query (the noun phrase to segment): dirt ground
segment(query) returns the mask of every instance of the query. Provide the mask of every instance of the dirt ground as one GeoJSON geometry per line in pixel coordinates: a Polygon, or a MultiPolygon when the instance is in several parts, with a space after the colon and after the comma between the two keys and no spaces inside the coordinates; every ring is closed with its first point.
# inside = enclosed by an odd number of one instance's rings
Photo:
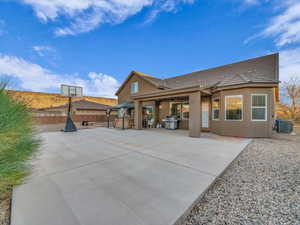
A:
{"type": "Polygon", "coordinates": [[[10,225],[10,208],[11,198],[11,194],[12,193],[8,194],[8,196],[3,199],[0,199],[0,225],[10,225]]]}

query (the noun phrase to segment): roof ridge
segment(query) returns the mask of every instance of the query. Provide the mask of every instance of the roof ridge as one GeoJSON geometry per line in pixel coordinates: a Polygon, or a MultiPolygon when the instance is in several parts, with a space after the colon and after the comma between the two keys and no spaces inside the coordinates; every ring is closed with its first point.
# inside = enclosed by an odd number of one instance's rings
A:
{"type": "Polygon", "coordinates": [[[137,71],[132,71],[135,73],[141,76],[154,78],[159,79],[161,78],[158,78],[152,75],[144,73],[137,71]]]}

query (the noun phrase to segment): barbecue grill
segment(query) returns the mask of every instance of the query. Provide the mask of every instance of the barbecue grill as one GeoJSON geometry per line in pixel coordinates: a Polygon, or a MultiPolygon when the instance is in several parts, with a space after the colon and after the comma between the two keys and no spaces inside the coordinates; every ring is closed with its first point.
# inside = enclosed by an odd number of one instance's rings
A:
{"type": "Polygon", "coordinates": [[[167,129],[174,130],[178,128],[178,120],[173,117],[168,117],[162,120],[165,124],[165,128],[167,129]]]}

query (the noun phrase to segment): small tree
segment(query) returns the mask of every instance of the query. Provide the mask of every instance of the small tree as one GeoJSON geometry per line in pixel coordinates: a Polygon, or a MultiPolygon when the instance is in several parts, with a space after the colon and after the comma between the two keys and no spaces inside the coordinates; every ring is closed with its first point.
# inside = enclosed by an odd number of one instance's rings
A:
{"type": "Polygon", "coordinates": [[[283,104],[282,107],[286,112],[285,113],[290,115],[291,119],[294,120],[299,117],[300,111],[300,105],[299,107],[300,99],[300,82],[299,77],[295,76],[288,81],[289,82],[284,82],[281,88],[283,96],[286,98],[286,104],[283,104]]]}
{"type": "Polygon", "coordinates": [[[21,180],[30,172],[30,165],[28,161],[30,160],[34,152],[38,149],[39,141],[34,135],[31,120],[31,116],[24,103],[14,100],[6,94],[5,85],[0,83],[0,155],[0,199],[7,197],[8,192],[11,190],[12,186],[20,184],[21,180]]]}

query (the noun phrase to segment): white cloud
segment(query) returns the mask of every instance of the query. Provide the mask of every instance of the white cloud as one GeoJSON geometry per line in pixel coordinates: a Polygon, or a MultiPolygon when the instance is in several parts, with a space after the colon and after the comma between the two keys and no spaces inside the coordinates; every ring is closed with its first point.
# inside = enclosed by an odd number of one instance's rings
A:
{"type": "Polygon", "coordinates": [[[108,23],[111,24],[117,24],[121,23],[131,16],[136,14],[146,7],[147,7],[151,10],[149,18],[153,20],[157,15],[159,13],[163,11],[169,12],[176,11],[177,6],[181,3],[193,3],[195,0],[23,0],[23,2],[32,6],[36,14],[42,21],[46,22],[50,20],[55,21],[62,17],[66,18],[70,20],[70,24],[65,27],[60,27],[55,30],[55,34],[58,36],[73,35],[86,32],[93,30],[102,24],[108,23]]]}
{"type": "Polygon", "coordinates": [[[114,97],[114,94],[120,84],[114,77],[100,73],[92,72],[88,74],[87,79],[84,79],[76,75],[60,74],[55,73],[40,66],[41,65],[34,64],[23,59],[14,56],[0,55],[0,76],[2,75],[13,79],[17,79],[19,83],[20,88],[22,89],[34,91],[42,91],[57,90],[61,84],[65,84],[78,85],[83,87],[85,95],[101,96],[108,97],[114,97]]]}
{"type": "Polygon", "coordinates": [[[281,47],[282,46],[293,43],[300,42],[300,2],[298,1],[287,1],[285,7],[286,7],[283,12],[276,16],[271,20],[271,22],[262,33],[265,36],[270,36],[277,37],[275,41],[277,46],[281,47]]]}
{"type": "MultiPolygon", "coordinates": [[[[244,41],[245,44],[255,39],[260,38],[273,37],[275,43],[278,47],[282,47],[291,44],[300,42],[300,4],[299,0],[288,0],[282,1],[276,0],[278,1],[273,1],[274,5],[274,10],[278,11],[277,15],[271,18],[263,30],[251,36],[244,41]]],[[[259,3],[264,0],[257,1],[253,0],[243,0],[247,2],[259,3]]]]}
{"type": "Polygon", "coordinates": [[[53,52],[54,50],[52,47],[48,46],[33,46],[33,50],[40,56],[45,56],[45,54],[47,54],[49,52],[53,52]]]}
{"type": "Polygon", "coordinates": [[[295,49],[285,50],[280,52],[280,80],[283,81],[288,81],[290,77],[297,76],[300,78],[300,47],[295,49]]]}
{"type": "Polygon", "coordinates": [[[153,2],[154,6],[153,9],[150,13],[146,21],[144,22],[146,23],[153,22],[151,21],[155,20],[159,13],[160,14],[162,12],[176,12],[178,3],[179,2],[187,3],[191,4],[195,1],[193,0],[182,0],[178,1],[174,0],[158,0],[153,2]]]}

